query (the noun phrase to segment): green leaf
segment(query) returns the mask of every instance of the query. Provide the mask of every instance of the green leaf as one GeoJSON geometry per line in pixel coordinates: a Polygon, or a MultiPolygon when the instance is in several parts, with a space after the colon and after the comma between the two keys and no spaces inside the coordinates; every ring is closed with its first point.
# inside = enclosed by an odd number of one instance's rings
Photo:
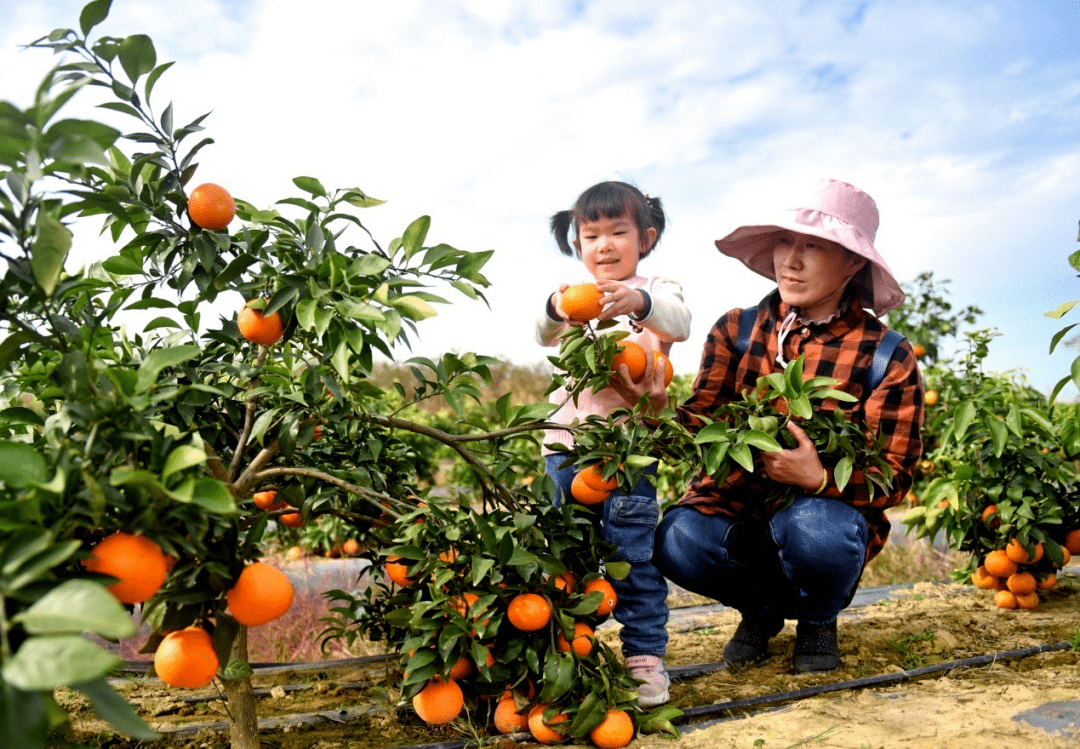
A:
{"type": "Polygon", "coordinates": [[[321,183],[317,178],[304,176],[298,176],[293,179],[293,183],[302,190],[311,194],[316,197],[324,197],[328,194],[321,183]]]}
{"type": "Polygon", "coordinates": [[[91,30],[107,18],[111,4],[111,0],[94,0],[85,5],[80,15],[80,27],[84,37],[88,36],[91,30]]]}
{"type": "Polygon", "coordinates": [[[698,431],[694,438],[695,444],[704,444],[721,440],[728,441],[730,428],[725,422],[715,422],[704,427],[698,431]]]}
{"type": "Polygon", "coordinates": [[[30,608],[13,617],[13,622],[21,623],[30,634],[53,634],[93,632],[107,638],[118,639],[132,637],[136,630],[131,618],[120,602],[99,583],[89,580],[72,579],[61,583],[35,602],[30,608]]]}
{"type": "Polygon", "coordinates": [[[71,685],[71,688],[81,692],[87,696],[98,716],[109,723],[120,732],[133,738],[150,741],[160,736],[144,722],[128,701],[109,685],[105,679],[101,678],[71,685]]]}
{"type": "Polygon", "coordinates": [[[766,452],[777,452],[783,449],[776,439],[763,431],[753,430],[748,430],[739,434],[739,441],[766,452]]]}
{"type": "Polygon", "coordinates": [[[793,416],[804,419],[810,419],[813,415],[813,411],[808,396],[804,394],[800,394],[788,400],[790,412],[793,416]]]}
{"type": "Polygon", "coordinates": [[[20,689],[49,691],[64,686],[68,686],[100,678],[124,664],[123,660],[79,635],[49,635],[31,637],[25,640],[13,657],[4,663],[2,674],[4,679],[20,689]]]}
{"type": "Polygon", "coordinates": [[[753,472],[753,458],[749,448],[743,444],[736,444],[731,447],[728,454],[733,459],[748,472],[753,472]]]}
{"type": "Polygon", "coordinates": [[[194,482],[192,502],[212,512],[220,514],[234,514],[237,510],[234,499],[228,489],[223,482],[212,478],[201,478],[194,482]]]}
{"type": "Polygon", "coordinates": [[[539,696],[540,701],[549,705],[557,701],[566,694],[572,686],[575,672],[574,662],[572,656],[555,652],[549,650],[545,660],[543,675],[543,687],[539,696]]]}
{"type": "Polygon", "coordinates": [[[142,76],[152,71],[156,65],[156,52],[151,38],[144,34],[135,34],[124,39],[120,46],[119,55],[120,63],[130,80],[134,83],[142,76]]]}
{"type": "Polygon", "coordinates": [[[1016,404],[1013,403],[1006,414],[1005,419],[1005,423],[1009,430],[1018,438],[1023,438],[1023,432],[1020,411],[1016,404]]]}
{"type": "Polygon", "coordinates": [[[1007,428],[1003,422],[992,415],[988,415],[985,419],[984,422],[990,434],[995,457],[1001,456],[1007,441],[1007,428]]]}
{"type": "Polygon", "coordinates": [[[1067,313],[1076,305],[1080,302],[1080,300],[1076,301],[1065,302],[1055,309],[1044,313],[1044,316],[1050,317],[1055,319],[1059,319],[1067,313]]]}
{"type": "Polygon", "coordinates": [[[976,409],[975,404],[970,401],[965,401],[958,406],[954,412],[955,430],[955,439],[959,442],[963,440],[963,437],[976,415],[976,409]]]}
{"type": "Polygon", "coordinates": [[[430,227],[431,222],[430,217],[425,215],[418,218],[406,229],[403,235],[401,245],[407,259],[413,256],[422,246],[430,227]]]}
{"type": "Polygon", "coordinates": [[[176,473],[192,467],[206,464],[206,450],[190,445],[182,445],[173,449],[166,459],[161,478],[163,482],[176,473]]]}
{"type": "Polygon", "coordinates": [[[29,444],[4,440],[0,442],[0,481],[14,489],[21,489],[30,484],[41,484],[47,480],[47,467],[44,457],[33,447],[29,444]]]}
{"type": "Polygon", "coordinates": [[[812,397],[817,398],[832,398],[841,402],[857,402],[859,399],[855,396],[844,391],[828,388],[826,389],[818,390],[814,392],[812,397]]]}
{"type": "Polygon", "coordinates": [[[438,315],[434,309],[428,302],[417,296],[411,295],[404,295],[390,299],[390,305],[401,312],[404,316],[414,320],[422,320],[438,315]]]}
{"type": "Polygon", "coordinates": [[[36,225],[36,234],[31,253],[31,266],[35,280],[47,296],[51,296],[62,272],[64,263],[72,244],[72,234],[63,224],[47,214],[41,214],[36,225]]]}
{"type": "Polygon", "coordinates": [[[851,457],[845,455],[838,461],[833,473],[835,484],[841,492],[844,490],[851,476],[853,468],[851,457]]]}
{"type": "Polygon", "coordinates": [[[159,374],[162,370],[176,366],[197,357],[202,352],[200,347],[188,345],[184,345],[155,350],[143,361],[138,370],[138,377],[135,393],[143,393],[156,383],[159,374]]]}
{"type": "Polygon", "coordinates": [[[1067,326],[1058,331],[1052,338],[1050,345],[1049,352],[1052,355],[1057,345],[1060,341],[1072,328],[1076,327],[1076,323],[1067,326]]]}

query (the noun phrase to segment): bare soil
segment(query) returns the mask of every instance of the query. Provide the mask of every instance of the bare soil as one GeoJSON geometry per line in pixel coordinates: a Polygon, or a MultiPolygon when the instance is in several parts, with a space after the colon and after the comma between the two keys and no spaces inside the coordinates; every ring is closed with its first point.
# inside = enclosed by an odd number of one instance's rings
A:
{"type": "MultiPolygon", "coordinates": [[[[749,715],[733,716],[707,727],[684,725],[680,740],[658,734],[637,737],[630,747],[733,747],[790,749],[797,746],[832,747],[1080,747],[1080,726],[1038,728],[1016,716],[1048,703],[1060,702],[1067,721],[1066,701],[1080,701],[1080,654],[1075,647],[974,667],[953,668],[930,677],[874,688],[847,690],[794,701],[749,715]]],[[[737,674],[720,670],[671,685],[672,705],[684,708],[774,694],[1042,645],[1080,641],[1080,582],[1074,566],[1034,611],[1008,611],[995,608],[990,592],[950,583],[920,583],[892,591],[879,602],[847,609],[839,624],[842,667],[829,674],[795,674],[789,669],[795,627],[792,621],[770,644],[774,655],[764,664],[737,674]]],[[[395,674],[386,666],[313,670],[296,669],[256,675],[256,686],[272,690],[259,701],[263,746],[285,749],[376,748],[491,736],[482,706],[448,728],[431,730],[409,710],[396,708],[395,674]]],[[[149,746],[218,749],[228,746],[226,706],[222,700],[192,701],[215,693],[170,689],[151,677],[117,682],[151,725],[164,734],[159,741],[138,744],[113,735],[75,695],[63,695],[64,704],[75,713],[77,740],[92,746],[124,747],[149,746]]],[[[693,605],[703,602],[684,595],[674,596],[668,666],[716,662],[738,623],[737,612],[693,605]]],[[[604,626],[597,634],[617,649],[617,626],[604,626]]],[[[503,739],[496,746],[534,747],[540,745],[503,739]]]]}

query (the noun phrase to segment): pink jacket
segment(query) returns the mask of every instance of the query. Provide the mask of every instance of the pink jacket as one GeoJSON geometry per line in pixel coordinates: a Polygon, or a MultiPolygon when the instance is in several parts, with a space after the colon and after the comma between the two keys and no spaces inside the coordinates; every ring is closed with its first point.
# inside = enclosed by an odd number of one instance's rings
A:
{"type": "MultiPolygon", "coordinates": [[[[687,340],[690,332],[691,312],[684,302],[682,285],[669,278],[635,276],[622,282],[628,286],[641,289],[647,293],[652,304],[643,319],[637,320],[626,317],[617,318],[617,327],[610,330],[625,330],[631,334],[625,339],[639,344],[647,351],[659,350],[668,356],[673,343],[687,340]]],[[[569,424],[590,415],[605,416],[617,407],[626,406],[625,401],[611,388],[595,391],[585,391],[579,395],[577,405],[568,397],[564,388],[559,388],[550,395],[550,402],[563,404],[549,419],[560,424],[569,424]]],[[[558,346],[560,334],[569,327],[563,320],[553,320],[547,313],[545,303],[543,311],[536,321],[536,340],[543,346],[558,346]]],[[[547,455],[555,451],[547,446],[555,442],[572,447],[573,439],[570,431],[555,429],[548,432],[542,452],[547,455]]]]}

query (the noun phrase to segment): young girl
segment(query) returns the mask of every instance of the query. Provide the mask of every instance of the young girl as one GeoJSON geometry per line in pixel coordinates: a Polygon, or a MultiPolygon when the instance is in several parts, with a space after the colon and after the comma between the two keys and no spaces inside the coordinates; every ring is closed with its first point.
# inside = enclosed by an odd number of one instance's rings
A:
{"type": "MultiPolygon", "coordinates": [[[[689,338],[691,314],[683,301],[682,285],[670,278],[638,276],[638,262],[653,251],[666,225],[660,199],[642,194],[636,187],[622,182],[602,182],[584,191],[570,210],[559,211],[551,218],[551,229],[564,255],[577,255],[602,293],[600,320],[618,320],[617,328],[631,333],[626,339],[640,345],[647,353],[658,350],[667,356],[673,343],[689,338]],[[571,248],[570,231],[575,232],[571,248]]],[[[669,681],[661,657],[666,649],[667,583],[652,563],[653,536],[659,513],[655,488],[643,478],[629,495],[611,495],[603,504],[602,526],[605,539],[618,547],[616,558],[631,562],[631,573],[623,580],[612,580],[618,599],[613,615],[623,626],[620,632],[623,652],[632,676],[644,682],[639,689],[639,705],[649,707],[667,702],[669,681]]],[[[562,404],[550,420],[566,425],[591,415],[605,415],[627,404],[611,387],[598,391],[581,393],[575,404],[562,387],[553,393],[550,401],[562,404]]],[[[561,335],[572,323],[560,305],[562,293],[572,284],[564,283],[548,297],[545,310],[536,321],[536,338],[542,346],[557,346],[561,335]]],[[[543,450],[547,472],[554,479],[562,496],[569,498],[575,467],[559,467],[570,456],[549,446],[554,444],[573,445],[573,435],[564,429],[548,432],[543,450]]]]}

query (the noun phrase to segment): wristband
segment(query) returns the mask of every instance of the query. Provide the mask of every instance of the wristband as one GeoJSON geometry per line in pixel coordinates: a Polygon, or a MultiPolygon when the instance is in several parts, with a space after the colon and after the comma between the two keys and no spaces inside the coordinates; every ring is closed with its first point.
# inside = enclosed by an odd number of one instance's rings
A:
{"type": "Polygon", "coordinates": [[[830,477],[829,472],[827,468],[823,468],[823,477],[821,483],[812,493],[814,495],[820,495],[826,488],[829,482],[830,477]]]}

